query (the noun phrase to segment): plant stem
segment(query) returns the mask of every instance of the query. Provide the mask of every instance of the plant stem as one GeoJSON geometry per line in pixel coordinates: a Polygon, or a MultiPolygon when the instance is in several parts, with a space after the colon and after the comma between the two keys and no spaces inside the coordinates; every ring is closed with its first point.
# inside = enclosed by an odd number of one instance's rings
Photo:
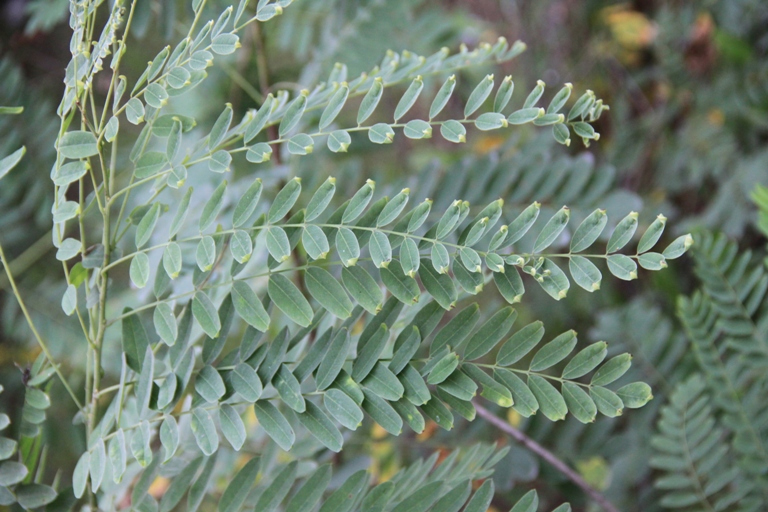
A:
{"type": "Polygon", "coordinates": [[[11,271],[3,249],[2,244],[0,244],[0,261],[2,264],[14,295],[33,334],[49,362],[54,369],[57,375],[79,409],[83,411],[83,406],[66,380],[56,364],[50,351],[47,345],[43,340],[36,328],[22,299],[11,271]]]}
{"type": "Polygon", "coordinates": [[[490,411],[475,402],[474,404],[477,414],[493,425],[507,434],[528,449],[539,456],[578,486],[594,501],[602,507],[607,512],[618,512],[618,509],[602,494],[591,486],[574,470],[561,460],[554,454],[520,431],[498,417],[490,411]]]}

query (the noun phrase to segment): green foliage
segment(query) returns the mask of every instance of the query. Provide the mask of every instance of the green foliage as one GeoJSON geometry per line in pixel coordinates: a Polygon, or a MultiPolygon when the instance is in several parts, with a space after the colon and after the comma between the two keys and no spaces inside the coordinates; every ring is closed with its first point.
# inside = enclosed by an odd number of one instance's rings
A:
{"type": "MultiPolygon", "coordinates": [[[[218,503],[219,510],[446,510],[485,511],[505,478],[490,479],[507,450],[488,444],[418,460],[391,477],[350,455],[332,481],[331,467],[359,444],[352,431],[431,437],[434,425],[462,437],[482,398],[525,423],[537,437],[558,436],[563,450],[578,464],[577,436],[599,438],[609,431],[623,441],[651,427],[654,404],[620,424],[612,419],[649,403],[657,389],[672,394],[653,444],[663,454],[652,461],[661,475],[662,506],[760,507],[766,461],[758,402],[764,388],[763,305],[768,279],[754,258],[719,238],[697,238],[696,262],[704,290],[678,306],[705,380],[680,380],[689,366],[683,339],[644,301],[608,313],[594,335],[580,336],[573,330],[584,295],[607,287],[607,301],[629,289],[624,283],[664,269],[690,248],[694,238],[680,231],[666,237],[666,216],[641,213],[641,195],[620,188],[616,170],[586,154],[563,153],[577,137],[585,147],[599,140],[607,105],[592,91],[575,94],[570,82],[550,93],[542,80],[517,82],[493,72],[519,56],[526,45],[503,38],[451,53],[427,34],[425,57],[407,50],[387,51],[381,63],[330,64],[334,45],[320,45],[294,84],[270,85],[265,62],[257,62],[261,91],[254,90],[232,58],[254,45],[264,57],[263,31],[275,30],[296,49],[314,38],[339,41],[349,37],[340,20],[382,31],[402,23],[409,6],[363,1],[351,17],[345,1],[307,6],[307,13],[331,9],[326,26],[299,18],[291,0],[244,2],[223,8],[195,0],[188,21],[166,4],[153,11],[151,2],[70,3],[71,61],[66,70],[52,178],[53,243],[67,283],[53,291],[78,333],[85,403],[75,420],[87,434],[64,485],[41,485],[45,458],[41,428],[51,401],[48,380],[60,369],[47,352],[34,365],[26,391],[19,446],[2,438],[0,454],[22,458],[0,463],[0,500],[33,509],[53,500],[110,509],[129,496],[137,510],[199,509],[218,503]],[[460,158],[439,154],[446,170],[430,165],[391,178],[363,156],[399,153],[404,147],[445,148],[471,142],[460,158]],[[258,108],[209,100],[204,109],[193,106],[221,84],[220,70],[250,95],[258,108]],[[126,65],[142,56],[130,35],[144,38],[155,22],[168,42],[136,73],[126,65]],[[169,483],[158,501],[148,491],[159,476],[169,483]],[[498,151],[477,149],[495,137],[507,137],[498,151]],[[570,294],[578,296],[568,310],[553,305],[570,294]],[[709,452],[714,440],[728,440],[727,450],[709,452]],[[693,416],[699,431],[683,422],[693,416]]],[[[537,510],[538,494],[505,488],[503,506],[512,510],[537,510]]],[[[23,160],[24,146],[0,161],[0,178],[23,160]]]]}

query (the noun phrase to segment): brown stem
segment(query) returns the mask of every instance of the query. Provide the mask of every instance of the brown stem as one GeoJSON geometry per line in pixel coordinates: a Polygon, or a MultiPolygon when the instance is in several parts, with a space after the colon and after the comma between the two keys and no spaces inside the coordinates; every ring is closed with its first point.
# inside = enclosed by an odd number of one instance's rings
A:
{"type": "Polygon", "coordinates": [[[496,427],[509,435],[519,443],[531,451],[539,456],[578,486],[594,501],[600,505],[607,512],[618,512],[618,509],[602,494],[587,483],[580,475],[561,460],[557,456],[517,429],[477,403],[474,404],[477,414],[496,427]]]}

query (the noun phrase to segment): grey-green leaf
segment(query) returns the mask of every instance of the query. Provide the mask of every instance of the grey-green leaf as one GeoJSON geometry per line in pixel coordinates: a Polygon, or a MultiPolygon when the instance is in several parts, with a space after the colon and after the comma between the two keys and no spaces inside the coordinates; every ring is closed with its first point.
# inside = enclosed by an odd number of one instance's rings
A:
{"type": "Polygon", "coordinates": [[[277,444],[282,449],[286,451],[290,450],[295,440],[295,433],[288,422],[275,406],[266,401],[260,401],[255,403],[254,407],[257,419],[266,432],[277,444]]]}
{"type": "Polygon", "coordinates": [[[310,325],[313,316],[313,312],[311,307],[306,299],[298,289],[287,277],[282,274],[273,274],[270,278],[268,286],[268,294],[277,307],[287,315],[292,320],[303,327],[310,325]]]}
{"type": "Polygon", "coordinates": [[[309,267],[305,273],[305,284],[310,295],[331,313],[339,318],[345,318],[350,317],[353,305],[339,281],[326,270],[319,267],[309,267]]]}
{"type": "Polygon", "coordinates": [[[192,302],[192,311],[193,315],[200,325],[205,333],[211,338],[217,338],[221,329],[221,325],[217,309],[213,304],[209,297],[203,292],[197,292],[192,302]]]}
{"type": "Polygon", "coordinates": [[[262,332],[266,332],[270,323],[270,318],[258,297],[248,284],[242,281],[235,281],[232,286],[232,298],[235,309],[240,316],[250,325],[262,332]]]}
{"type": "Polygon", "coordinates": [[[209,413],[204,409],[198,407],[193,410],[190,426],[196,441],[202,452],[206,455],[211,455],[217,451],[219,443],[219,439],[216,430],[215,425],[209,413]]]}

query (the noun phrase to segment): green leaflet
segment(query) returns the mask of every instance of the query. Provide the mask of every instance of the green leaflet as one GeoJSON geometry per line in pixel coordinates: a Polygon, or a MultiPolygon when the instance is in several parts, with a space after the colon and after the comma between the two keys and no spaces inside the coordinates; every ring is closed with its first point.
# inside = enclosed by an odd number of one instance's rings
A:
{"type": "Polygon", "coordinates": [[[204,231],[213,224],[223,204],[224,194],[227,187],[227,181],[223,180],[217,187],[211,195],[211,196],[203,207],[202,213],[199,222],[199,231],[204,231]]]}
{"type": "Polygon", "coordinates": [[[336,186],[335,188],[336,179],[330,176],[315,192],[306,207],[305,220],[309,222],[315,219],[322,214],[330,203],[335,193],[336,186]]]}
{"type": "Polygon", "coordinates": [[[444,481],[438,480],[427,484],[419,488],[402,500],[397,506],[397,511],[408,512],[420,512],[429,509],[440,497],[443,493],[444,481]]]}
{"type": "Polygon", "coordinates": [[[85,131],[71,131],[64,134],[59,141],[58,148],[59,152],[63,157],[73,159],[86,158],[97,154],[98,150],[96,137],[92,133],[85,131]]]}
{"type": "Polygon", "coordinates": [[[427,378],[427,383],[434,385],[441,383],[447,379],[454,371],[458,367],[459,361],[459,356],[454,352],[449,352],[438,360],[438,361],[431,370],[427,378]]]}
{"type": "Polygon", "coordinates": [[[408,399],[404,398],[390,404],[412,430],[418,434],[422,433],[426,426],[423,416],[420,413],[417,407],[411,403],[408,399]]]}
{"type": "Polygon", "coordinates": [[[432,127],[427,121],[416,119],[408,122],[403,128],[403,132],[406,137],[417,140],[420,139],[427,139],[432,137],[432,127]]]}
{"type": "Polygon", "coordinates": [[[108,453],[112,468],[113,480],[115,483],[119,483],[125,471],[127,460],[127,453],[125,437],[122,429],[118,429],[115,433],[116,434],[110,441],[108,447],[108,453]]]}
{"type": "Polygon", "coordinates": [[[617,390],[616,393],[627,408],[638,408],[643,406],[649,402],[653,398],[651,389],[649,385],[643,382],[633,382],[622,387],[617,390]]]}
{"type": "Polygon", "coordinates": [[[623,402],[616,393],[606,388],[598,386],[591,386],[589,393],[600,413],[608,417],[616,417],[622,415],[624,406],[623,402]]]}
{"type": "Polygon", "coordinates": [[[405,274],[399,262],[395,260],[391,262],[388,266],[380,268],[380,274],[382,282],[389,291],[399,300],[407,305],[414,304],[419,300],[420,290],[417,282],[411,277],[405,274]]]}
{"type": "Polygon", "coordinates": [[[133,309],[128,308],[123,309],[123,315],[131,315],[125,317],[122,321],[122,349],[126,356],[127,363],[129,367],[138,373],[141,373],[144,356],[149,345],[149,341],[143,325],[140,319],[136,314],[132,314],[133,309]]]}
{"type": "Polygon", "coordinates": [[[189,187],[179,203],[179,206],[175,215],[171,223],[169,238],[173,238],[178,232],[184,223],[189,207],[193,188],[189,187]]]}
{"type": "Polygon", "coordinates": [[[572,84],[566,83],[563,88],[560,89],[552,99],[547,109],[547,114],[555,113],[559,112],[565,104],[569,98],[571,94],[572,90],[572,84]]]}
{"type": "Polygon", "coordinates": [[[598,238],[604,229],[607,222],[607,216],[605,210],[597,209],[588,216],[576,229],[571,239],[570,252],[575,253],[580,252],[590,247],[598,238]]]}
{"type": "Polygon", "coordinates": [[[145,287],[149,279],[150,269],[149,259],[146,253],[136,253],[132,259],[130,264],[129,273],[131,281],[137,288],[141,288],[145,287]]]}
{"type": "Polygon", "coordinates": [[[253,250],[252,242],[250,236],[247,232],[238,229],[232,236],[230,243],[230,250],[234,259],[239,263],[245,263],[249,261],[253,250]]]}
{"type": "Polygon", "coordinates": [[[145,418],[148,412],[152,391],[154,372],[154,353],[151,347],[147,346],[145,353],[143,357],[142,370],[138,376],[138,380],[135,391],[138,409],[138,414],[140,418],[145,418]]]}
{"type": "Polygon", "coordinates": [[[286,365],[282,364],[272,380],[272,385],[278,392],[283,402],[296,412],[303,413],[306,409],[306,402],[302,396],[300,383],[286,365]]]}
{"type": "Polygon", "coordinates": [[[350,430],[356,430],[358,426],[362,423],[364,417],[361,409],[347,394],[335,388],[331,388],[326,391],[323,398],[323,402],[326,409],[334,418],[346,428],[350,430]]]}
{"type": "Polygon", "coordinates": [[[346,102],[349,94],[349,86],[344,82],[340,86],[331,98],[321,116],[319,123],[319,129],[322,131],[335,120],[346,102]]]}
{"type": "Polygon", "coordinates": [[[633,280],[637,278],[637,265],[634,260],[627,256],[622,254],[612,254],[608,256],[607,262],[609,270],[612,274],[620,279],[628,281],[633,280]]]}
{"type": "Polygon", "coordinates": [[[219,440],[214,423],[209,413],[205,409],[199,408],[195,408],[192,412],[190,425],[196,441],[202,452],[206,455],[210,455],[218,450],[219,440]]]}
{"type": "Polygon", "coordinates": [[[160,210],[161,206],[160,203],[153,203],[149,210],[144,215],[138,225],[135,236],[135,241],[137,249],[139,249],[147,243],[153,233],[160,215],[160,210]]]}
{"type": "Polygon", "coordinates": [[[514,83],[511,78],[511,76],[506,76],[503,80],[496,94],[493,107],[493,112],[501,112],[508,104],[514,91],[514,83]]]}
{"type": "Polygon", "coordinates": [[[457,299],[458,295],[452,279],[448,275],[438,273],[430,261],[422,261],[419,267],[419,275],[423,284],[432,297],[445,309],[449,310],[453,308],[457,299]]]}
{"type": "Polygon", "coordinates": [[[583,376],[590,372],[602,362],[606,356],[607,352],[607,344],[604,342],[598,342],[588,346],[582,350],[571,359],[564,369],[562,375],[562,379],[575,379],[583,376]]]}
{"type": "Polygon", "coordinates": [[[382,323],[376,330],[364,343],[360,342],[358,346],[358,353],[353,365],[352,372],[352,376],[355,381],[360,382],[368,375],[376,364],[381,353],[388,340],[388,330],[386,324],[382,323]]]}
{"type": "Polygon", "coordinates": [[[463,372],[459,370],[453,372],[450,376],[439,385],[438,384],[438,389],[442,390],[452,395],[460,400],[466,401],[470,401],[476,396],[478,385],[463,372]]]}
{"type": "Polygon", "coordinates": [[[581,287],[590,293],[600,289],[600,284],[602,279],[602,275],[599,269],[589,260],[582,256],[575,255],[570,258],[569,264],[569,268],[571,275],[576,283],[581,287]]]}
{"type": "Polygon", "coordinates": [[[162,261],[164,269],[170,279],[175,279],[180,274],[183,262],[182,259],[182,254],[180,246],[175,242],[170,242],[166,247],[163,253],[162,261]]]}
{"type": "Polygon", "coordinates": [[[449,120],[441,124],[440,129],[441,134],[447,141],[457,143],[462,143],[466,142],[466,129],[463,124],[455,120],[449,120]]]}
{"type": "Polygon", "coordinates": [[[200,396],[208,403],[215,403],[227,392],[222,378],[216,369],[209,365],[205,365],[197,375],[195,382],[195,389],[200,396]]]}
{"type": "Polygon", "coordinates": [[[533,107],[531,108],[523,108],[512,113],[507,119],[508,123],[512,125],[520,125],[529,123],[544,115],[544,109],[533,107]]]}
{"type": "Polygon", "coordinates": [[[329,347],[326,355],[320,363],[315,377],[318,390],[323,390],[329,387],[334,381],[339,374],[341,370],[349,350],[350,338],[347,329],[341,329],[334,337],[329,347]]]}
{"type": "Polygon", "coordinates": [[[451,347],[457,347],[462,343],[472,330],[480,318],[479,307],[477,303],[473,303],[465,308],[457,314],[437,333],[430,347],[430,354],[435,354],[442,348],[446,346],[451,347]]]}
{"type": "Polygon", "coordinates": [[[206,272],[212,268],[216,260],[216,244],[212,236],[205,236],[199,242],[196,249],[196,262],[201,271],[206,272]]]}
{"type": "Polygon", "coordinates": [[[356,192],[350,200],[346,208],[342,217],[342,224],[348,224],[358,218],[369,204],[375,189],[375,182],[371,180],[367,180],[365,184],[356,192]]]}
{"type": "Polygon", "coordinates": [[[539,501],[538,496],[535,490],[531,490],[521,497],[510,511],[511,512],[536,512],[538,508],[539,501]]]}
{"type": "Polygon", "coordinates": [[[517,313],[512,307],[505,307],[497,312],[478,329],[467,342],[464,352],[464,359],[471,360],[477,359],[488,353],[509,332],[517,317],[517,313]]]}
{"type": "Polygon", "coordinates": [[[230,380],[235,391],[245,400],[249,402],[256,402],[260,397],[263,390],[262,384],[255,370],[250,365],[243,363],[239,363],[234,369],[231,374],[230,380]]]}
{"type": "Polygon", "coordinates": [[[276,261],[281,262],[285,261],[290,257],[291,249],[291,245],[286,232],[284,229],[278,226],[271,226],[266,231],[266,245],[270,254],[276,261]]]}
{"type": "Polygon", "coordinates": [[[501,247],[506,247],[520,240],[530,229],[538,217],[540,210],[540,204],[535,202],[527,207],[513,222],[509,224],[506,238],[501,247]]]}
{"type": "Polygon", "coordinates": [[[335,153],[346,153],[351,143],[351,137],[347,131],[341,130],[335,130],[328,135],[327,141],[327,145],[330,150],[335,153]]]}
{"type": "Polygon", "coordinates": [[[350,512],[361,494],[368,484],[369,476],[365,470],[359,470],[351,476],[336,490],[327,498],[319,512],[350,512]]]}
{"type": "Polygon", "coordinates": [[[610,359],[597,370],[593,376],[590,382],[593,386],[605,386],[615,381],[623,375],[630,368],[632,357],[629,353],[625,353],[616,356],[610,359]]]}
{"type": "Polygon", "coordinates": [[[320,500],[331,478],[331,464],[325,464],[317,469],[309,476],[301,487],[294,493],[285,510],[287,512],[308,512],[312,510],[320,500]]]}
{"type": "Polygon", "coordinates": [[[464,109],[464,114],[465,118],[468,117],[481,107],[492,91],[494,86],[494,74],[489,74],[477,85],[470,95],[464,109]]]}
{"type": "Polygon", "coordinates": [[[238,314],[250,325],[262,332],[266,331],[270,322],[269,316],[255,293],[244,281],[235,281],[232,286],[232,298],[234,307],[238,314]]]}
{"type": "Polygon", "coordinates": [[[537,278],[537,280],[542,287],[550,296],[556,300],[560,300],[566,297],[570,286],[570,282],[564,272],[551,259],[545,258],[540,268],[541,272],[537,278]]]}
{"type": "Polygon", "coordinates": [[[565,228],[570,218],[570,211],[567,207],[563,207],[554,215],[550,219],[545,225],[534,243],[533,253],[539,253],[551,245],[555,241],[565,228]]]}
{"type": "Polygon", "coordinates": [[[222,404],[219,413],[219,420],[222,433],[235,451],[239,451],[242,447],[246,439],[246,431],[245,426],[238,412],[230,405],[226,404],[222,404]]]}
{"type": "Polygon", "coordinates": [[[621,220],[612,233],[609,239],[606,250],[606,254],[610,254],[617,251],[626,245],[632,238],[637,228],[638,222],[638,216],[637,212],[630,212],[625,218],[621,220]]]}
{"type": "Polygon", "coordinates": [[[538,80],[536,85],[529,94],[524,103],[523,108],[525,109],[533,107],[539,100],[543,94],[545,86],[545,82],[538,80]]]}
{"type": "Polygon", "coordinates": [[[408,88],[399,101],[394,112],[394,121],[396,122],[408,112],[417,100],[423,88],[423,82],[421,76],[417,76],[411,83],[408,88]]]}
{"type": "Polygon", "coordinates": [[[487,479],[475,493],[469,501],[464,509],[464,512],[485,512],[489,507],[494,494],[494,485],[492,479],[487,479]]]}
{"type": "Polygon", "coordinates": [[[277,307],[287,315],[292,320],[301,326],[306,327],[311,323],[313,315],[312,308],[296,286],[287,277],[282,274],[273,274],[270,278],[268,286],[268,294],[277,307]]]}
{"type": "Polygon", "coordinates": [[[402,431],[402,419],[388,402],[372,391],[364,387],[363,392],[365,397],[362,406],[365,411],[371,418],[388,432],[393,435],[399,435],[402,431]]]}
{"type": "Polygon", "coordinates": [[[387,267],[392,259],[392,248],[386,235],[379,231],[374,231],[371,235],[369,243],[369,248],[372,260],[377,268],[387,267]]]}
{"type": "Polygon", "coordinates": [[[290,461],[275,477],[264,490],[259,497],[254,510],[266,512],[273,512],[289,492],[296,478],[296,473],[297,461],[290,461]]]}
{"type": "Polygon", "coordinates": [[[645,232],[638,243],[637,253],[643,253],[649,251],[657,243],[663,232],[666,224],[666,218],[662,215],[658,215],[654,221],[645,232]]]}
{"type": "Polygon", "coordinates": [[[192,313],[194,317],[200,325],[204,332],[211,338],[217,338],[221,329],[221,323],[219,317],[218,312],[209,297],[204,292],[197,292],[192,301],[192,313]]]}
{"type": "Polygon", "coordinates": [[[277,443],[280,448],[286,451],[290,450],[295,440],[295,434],[289,423],[274,405],[267,401],[259,401],[254,404],[255,413],[259,423],[270,437],[277,443]]]}
{"type": "Polygon", "coordinates": [[[432,396],[432,398],[421,407],[422,412],[426,415],[442,428],[445,430],[451,430],[453,427],[454,419],[452,414],[436,396],[432,396]]]}
{"type": "Polygon", "coordinates": [[[251,489],[255,482],[260,469],[260,458],[257,456],[248,461],[238,472],[231,481],[222,495],[218,505],[219,512],[236,512],[240,510],[249,494],[251,489]]]}
{"type": "Polygon", "coordinates": [[[543,414],[552,421],[559,421],[565,419],[568,411],[565,401],[560,393],[544,378],[538,375],[528,375],[528,386],[535,397],[543,414]]]}
{"type": "Polygon", "coordinates": [[[204,457],[200,456],[189,462],[173,480],[160,501],[159,508],[160,512],[169,512],[175,508],[189,488],[198,470],[202,464],[204,457]]]}
{"type": "Polygon", "coordinates": [[[241,198],[238,201],[235,207],[233,215],[233,226],[236,228],[241,226],[248,222],[255,210],[261,195],[263,187],[261,178],[257,178],[248,188],[241,198]]]}
{"type": "Polygon", "coordinates": [[[539,408],[539,403],[529,387],[512,371],[502,368],[498,368],[494,370],[494,378],[508,388],[511,392],[514,402],[513,408],[523,416],[528,417],[536,413],[539,408]]]}
{"type": "Polygon", "coordinates": [[[335,244],[341,260],[345,267],[351,267],[357,264],[360,254],[360,248],[357,238],[349,228],[341,227],[336,231],[335,244]]]}
{"type": "Polygon", "coordinates": [[[361,383],[365,388],[386,400],[395,401],[400,399],[404,393],[404,386],[390,369],[381,362],[377,362],[372,370],[361,383]]]}
{"type": "Polygon", "coordinates": [[[302,90],[302,93],[294,99],[287,109],[279,126],[279,136],[282,138],[295,127],[297,126],[306,108],[308,92],[302,90]]]}
{"type": "Polygon", "coordinates": [[[404,388],[403,395],[406,399],[415,405],[422,405],[430,399],[430,393],[426,383],[420,374],[411,364],[407,364],[397,377],[404,388]]]}
{"type": "Polygon", "coordinates": [[[166,416],[161,424],[159,436],[164,450],[163,463],[164,463],[171,459],[177,450],[179,443],[179,434],[177,422],[172,416],[166,416]]]}
{"type": "Polygon", "coordinates": [[[494,282],[501,295],[510,305],[521,301],[522,296],[525,292],[524,284],[516,267],[505,263],[503,267],[503,272],[493,272],[493,278],[494,282]]]}
{"type": "Polygon", "coordinates": [[[319,441],[325,446],[332,451],[337,452],[341,451],[343,443],[343,437],[339,431],[327,415],[317,406],[311,402],[307,402],[305,412],[298,415],[299,420],[306,429],[319,441]]]}
{"type": "Polygon", "coordinates": [[[309,267],[305,273],[305,284],[310,294],[316,300],[325,308],[330,312],[339,318],[348,318],[351,314],[353,305],[340,283],[325,269],[318,267],[309,267]]]}
{"type": "Polygon", "coordinates": [[[454,90],[456,82],[456,78],[455,75],[450,75],[446,80],[438,91],[430,107],[429,114],[429,119],[431,120],[435,117],[442,111],[449,100],[454,90]]]}
{"type": "Polygon", "coordinates": [[[570,330],[561,334],[548,343],[541,347],[534,356],[528,370],[537,372],[547,369],[561,361],[571,353],[577,342],[576,331],[570,330]]]}
{"type": "Polygon", "coordinates": [[[415,241],[411,238],[405,238],[401,246],[399,254],[401,265],[404,273],[410,277],[414,277],[420,266],[420,256],[418,248],[415,241]]]}
{"type": "Polygon", "coordinates": [[[383,302],[383,295],[377,283],[364,268],[356,265],[342,268],[342,281],[347,290],[357,303],[370,312],[375,314],[380,310],[383,302]]]}
{"type": "Polygon", "coordinates": [[[525,326],[519,330],[502,345],[497,355],[496,364],[500,366],[509,366],[517,362],[530,352],[539,342],[542,338],[544,333],[543,325],[541,321],[535,321],[525,326]]]}
{"type": "Polygon", "coordinates": [[[569,410],[574,416],[578,420],[584,424],[593,422],[597,414],[597,407],[587,392],[583,390],[581,386],[572,382],[564,382],[562,385],[563,396],[569,410]]]}
{"type": "Polygon", "coordinates": [[[383,86],[383,81],[381,77],[376,77],[373,81],[373,83],[361,102],[357,117],[357,123],[360,125],[369,118],[376,108],[382,96],[384,87],[383,86]]]}
{"type": "Polygon", "coordinates": [[[301,193],[301,179],[296,177],[291,180],[277,193],[267,214],[267,219],[268,223],[273,224],[281,220],[291,209],[301,193]]]}

